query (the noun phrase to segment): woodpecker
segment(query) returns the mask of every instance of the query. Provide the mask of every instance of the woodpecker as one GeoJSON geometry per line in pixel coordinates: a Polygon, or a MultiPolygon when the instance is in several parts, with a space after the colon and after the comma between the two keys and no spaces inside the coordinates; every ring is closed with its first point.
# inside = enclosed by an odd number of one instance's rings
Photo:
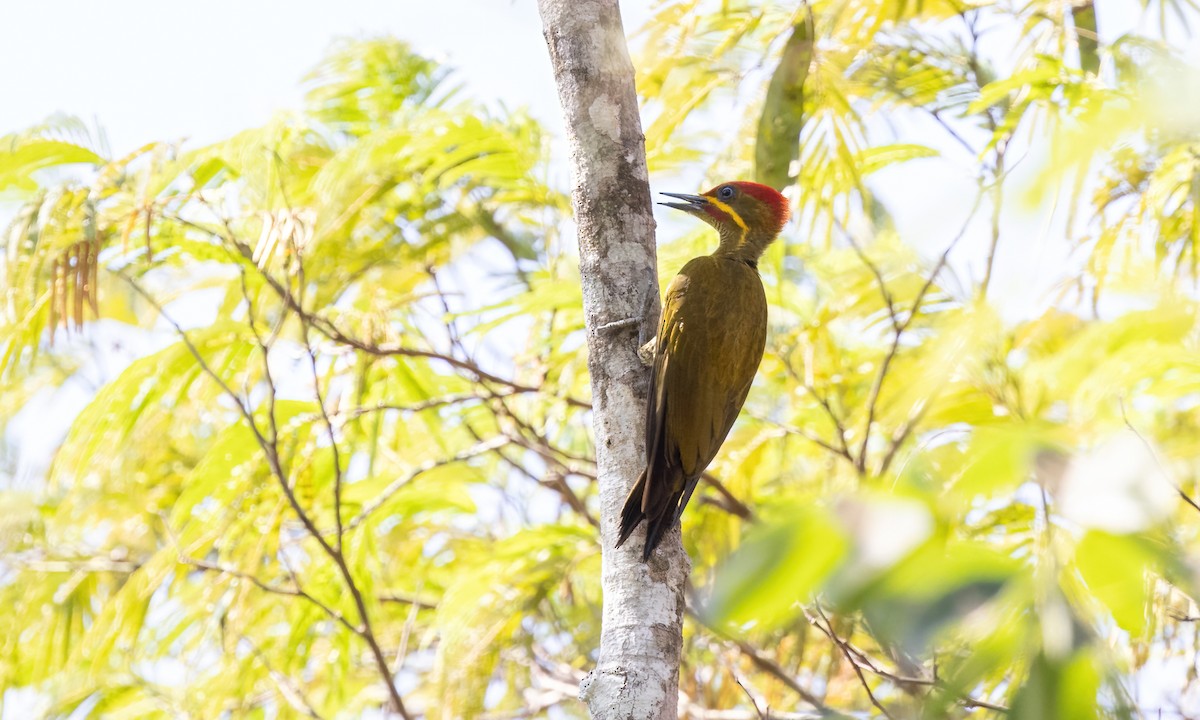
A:
{"type": "Polygon", "coordinates": [[[768,306],[756,263],[781,230],[789,215],[787,199],[770,187],[752,182],[726,182],[700,195],[661,193],[682,202],[659,203],[692,214],[717,229],[720,246],[710,255],[697,257],[686,263],[667,288],[657,337],[646,415],[646,464],[624,505],[617,547],[625,543],[642,520],[648,521],[642,560],[647,560],[669,529],[677,523],[704,470],[712,461],[731,428],[745,400],[765,349],[768,306]]]}

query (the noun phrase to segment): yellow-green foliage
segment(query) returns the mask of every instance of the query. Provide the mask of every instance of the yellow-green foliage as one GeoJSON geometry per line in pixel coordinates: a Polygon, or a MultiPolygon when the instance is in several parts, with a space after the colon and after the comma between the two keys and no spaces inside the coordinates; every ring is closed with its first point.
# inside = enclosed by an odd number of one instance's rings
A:
{"type": "MultiPolygon", "coordinates": [[[[0,504],[0,699],[15,712],[21,688],[51,717],[354,717],[389,703],[388,674],[412,717],[580,717],[573,689],[594,661],[601,619],[599,523],[583,316],[564,189],[546,184],[549,144],[534,119],[462,98],[445,69],[390,39],[340,43],[308,78],[307,107],[203,149],[152,143],[124,158],[106,158],[78,124],[64,121],[2,138],[0,191],[25,202],[5,233],[5,321],[0,326],[0,420],[67,430],[44,477],[7,485],[0,504]],[[90,403],[73,418],[31,418],[39,391],[96,382],[90,403]],[[139,356],[116,371],[94,362],[95,344],[134,338],[139,356]]],[[[1136,717],[1133,687],[1158,663],[1192,663],[1197,509],[1200,425],[1196,251],[1200,189],[1194,116],[1156,112],[1163,95],[1143,81],[1164,67],[1189,83],[1188,69],[1163,40],[1131,35],[1098,49],[1105,61],[1098,76],[1071,58],[1077,27],[1063,5],[827,0],[806,3],[665,1],[634,42],[652,169],[700,168],[712,178],[750,175],[766,84],[787,33],[811,21],[817,39],[795,139],[795,221],[760,263],[772,312],[767,352],[746,409],[682,520],[694,566],[680,684],[689,717],[711,708],[739,717],[811,709],[799,686],[836,712],[904,717],[1001,717],[1136,717]],[[990,281],[991,218],[1009,218],[1035,198],[1060,198],[1080,261],[1056,274],[1062,290],[1019,318],[990,281]],[[904,237],[871,183],[908,163],[955,163],[978,183],[977,223],[957,238],[904,237]],[[1011,187],[1012,152],[1048,138],[1025,188],[1011,187]],[[1020,40],[993,67],[976,36],[993,24],[1020,40]],[[880,131],[890,117],[927,123],[915,138],[880,131]],[[731,127],[712,129],[734,97],[743,100],[731,127]]],[[[661,280],[712,243],[707,230],[659,239],[661,280]]],[[[1197,696],[1190,674],[1164,700],[1197,696]]]]}

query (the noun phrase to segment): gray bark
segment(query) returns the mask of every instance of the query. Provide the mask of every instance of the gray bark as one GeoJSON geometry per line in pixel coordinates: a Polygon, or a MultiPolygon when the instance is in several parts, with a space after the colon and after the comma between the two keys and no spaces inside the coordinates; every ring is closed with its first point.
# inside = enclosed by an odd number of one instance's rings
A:
{"type": "Polygon", "coordinates": [[[617,0],[538,0],[570,143],[573,191],[593,399],[593,416],[601,507],[602,577],[604,602],[599,662],[580,686],[580,696],[595,719],[673,720],[677,717],[679,661],[684,603],[683,589],[691,565],[674,530],[646,564],[640,560],[642,530],[620,550],[613,550],[622,503],[644,464],[644,417],[649,373],[637,356],[637,347],[655,334],[659,311],[653,219],[642,132],[633,77],[617,0]]]}

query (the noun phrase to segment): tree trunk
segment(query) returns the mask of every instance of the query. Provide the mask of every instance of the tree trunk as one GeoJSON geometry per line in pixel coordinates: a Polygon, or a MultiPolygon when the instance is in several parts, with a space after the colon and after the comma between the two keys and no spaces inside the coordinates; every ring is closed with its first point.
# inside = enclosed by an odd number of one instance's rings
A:
{"type": "Polygon", "coordinates": [[[1097,16],[1094,2],[1090,0],[1081,4],[1072,4],[1070,10],[1076,34],[1080,59],[1080,66],[1087,74],[1098,75],[1100,67],[1100,57],[1098,53],[1099,44],[1097,16]]]}
{"type": "Polygon", "coordinates": [[[659,311],[653,219],[641,126],[633,77],[617,0],[538,0],[570,144],[583,297],[593,398],[593,415],[601,509],[603,620],[598,664],[580,686],[580,696],[595,719],[673,720],[677,717],[679,661],[684,604],[683,589],[691,565],[674,530],[647,563],[641,562],[642,531],[618,550],[613,550],[622,503],[644,464],[644,419],[649,373],[637,356],[638,345],[655,335],[659,311]]]}
{"type": "Polygon", "coordinates": [[[799,138],[806,120],[804,113],[804,85],[812,63],[814,47],[811,12],[806,10],[804,17],[795,24],[784,48],[778,65],[771,78],[758,125],[755,152],[755,180],[781,191],[793,183],[792,164],[799,158],[799,138]]]}

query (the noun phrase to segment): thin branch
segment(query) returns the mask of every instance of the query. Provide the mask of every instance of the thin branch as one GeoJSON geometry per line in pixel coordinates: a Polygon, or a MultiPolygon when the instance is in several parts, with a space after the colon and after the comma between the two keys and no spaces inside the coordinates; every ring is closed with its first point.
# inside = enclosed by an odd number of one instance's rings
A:
{"type": "Polygon", "coordinates": [[[685,607],[685,614],[717,637],[735,647],[757,667],[761,670],[774,677],[794,692],[803,700],[818,710],[824,712],[830,712],[830,708],[823,703],[814,693],[803,686],[773,659],[765,655],[746,641],[738,638],[730,637],[719,629],[706,623],[702,617],[689,606],[685,607]]]}
{"type": "MultiPolygon", "coordinates": [[[[991,236],[984,277],[980,286],[979,297],[985,300],[993,273],[994,261],[1000,237],[1000,220],[1003,197],[1003,182],[1005,174],[1005,155],[1009,139],[1005,137],[996,141],[995,160],[991,167],[993,182],[993,203],[991,223],[991,236]]],[[[979,43],[980,35],[977,25],[979,18],[979,13],[962,13],[961,16],[972,41],[967,56],[968,66],[978,89],[989,83],[990,74],[981,64],[979,54],[979,43]]],[[[983,117],[994,139],[999,127],[993,108],[988,108],[983,117]]]]}
{"type": "Polygon", "coordinates": [[[28,570],[32,572],[52,574],[59,573],[106,573],[129,574],[135,572],[141,567],[141,563],[126,561],[110,560],[102,558],[89,558],[82,560],[25,560],[19,557],[10,556],[4,560],[5,564],[28,570]]]}
{"type": "MultiPolygon", "coordinates": [[[[1003,705],[992,703],[952,690],[936,676],[929,678],[903,676],[880,667],[865,653],[847,640],[839,637],[818,603],[817,608],[828,627],[824,627],[816,618],[806,611],[805,615],[809,623],[815,627],[830,639],[855,667],[856,671],[865,670],[901,686],[922,686],[953,694],[962,706],[968,708],[978,707],[1004,713],[1008,712],[1008,708],[1003,705]]],[[[861,681],[862,675],[859,671],[861,681]]]]}
{"type": "Polygon", "coordinates": [[[868,267],[875,279],[889,316],[893,329],[899,332],[900,325],[894,300],[880,269],[869,257],[858,243],[853,234],[847,231],[845,235],[853,249],[862,262],[868,267]]]}
{"type": "MultiPolygon", "coordinates": [[[[382,402],[372,405],[367,405],[344,409],[333,408],[328,410],[329,415],[346,421],[359,418],[365,415],[382,412],[395,411],[415,414],[429,410],[474,401],[482,401],[486,399],[485,395],[474,393],[463,393],[465,394],[447,396],[404,405],[382,402]]],[[[512,390],[509,395],[541,391],[535,390],[512,390]]]]}
{"type": "Polygon", "coordinates": [[[241,639],[247,642],[253,655],[267,670],[269,675],[284,699],[292,708],[301,713],[317,720],[321,720],[322,716],[317,711],[298,686],[288,676],[274,668],[267,657],[250,638],[239,634],[241,639]]]}
{"type": "Polygon", "coordinates": [[[336,549],[342,552],[344,531],[342,515],[342,487],[344,480],[344,473],[341,466],[341,456],[336,432],[325,404],[317,363],[317,354],[310,340],[308,323],[302,319],[302,333],[304,347],[309,360],[314,392],[320,415],[328,435],[331,449],[334,474],[333,501],[336,532],[336,549]]]}
{"type": "Polygon", "coordinates": [[[402,700],[387,662],[373,630],[363,594],[355,581],[342,553],[338,552],[332,558],[337,565],[345,581],[347,588],[351,594],[358,612],[364,631],[361,636],[368,645],[378,670],[385,680],[394,710],[400,714],[404,720],[411,720],[402,700]]]}
{"type": "Polygon", "coordinates": [[[756,714],[760,720],[768,720],[768,716],[764,711],[759,708],[759,703],[757,699],[740,677],[735,674],[733,678],[736,683],[746,696],[751,703],[756,714]]]}
{"type": "Polygon", "coordinates": [[[353,624],[342,614],[321,601],[300,587],[283,587],[271,584],[254,575],[233,568],[196,559],[180,554],[178,558],[178,562],[204,572],[220,574],[248,581],[263,591],[267,593],[301,598],[312,604],[355,635],[362,636],[363,629],[353,624]]]}
{"type": "MultiPolygon", "coordinates": [[[[528,479],[540,485],[548,487],[558,492],[572,509],[583,517],[589,524],[598,529],[600,528],[599,522],[587,509],[585,504],[574,492],[560,475],[561,482],[537,477],[523,464],[515,461],[504,452],[504,446],[496,449],[498,457],[512,470],[519,473],[528,479]]],[[[510,442],[507,444],[514,444],[524,449],[529,449],[521,438],[506,434],[502,436],[510,442]]],[[[469,433],[479,442],[484,442],[481,435],[470,422],[466,422],[465,426],[469,433]]],[[[596,474],[579,470],[571,473],[596,481],[596,474]]],[[[569,472],[562,463],[552,459],[557,468],[561,469],[565,472],[569,472]]]]}
{"type": "Polygon", "coordinates": [[[225,575],[248,581],[266,593],[302,598],[321,610],[329,617],[340,624],[352,633],[361,636],[362,628],[354,625],[343,615],[303,589],[298,576],[286,560],[286,554],[281,555],[285,568],[292,580],[293,587],[283,587],[268,583],[255,575],[231,567],[192,558],[185,554],[179,541],[166,518],[160,516],[164,529],[176,552],[178,562],[201,571],[225,575]]]}
{"type": "Polygon", "coordinates": [[[813,623],[817,628],[826,634],[842,652],[856,674],[870,701],[886,719],[893,720],[893,716],[883,704],[876,697],[859,664],[845,642],[838,636],[827,616],[824,613],[818,602],[815,606],[818,613],[827,625],[823,629],[819,623],[813,623]]]}
{"type": "MultiPolygon", "coordinates": [[[[227,242],[235,248],[244,260],[258,269],[261,277],[290,310],[296,313],[329,340],[374,356],[384,357],[395,356],[422,358],[440,361],[472,375],[479,381],[502,385],[519,392],[545,392],[541,389],[504,378],[484,370],[475,363],[462,360],[446,353],[396,345],[377,345],[349,335],[338,328],[334,322],[319,314],[305,310],[290,290],[269,273],[259,268],[253,261],[253,251],[249,246],[237,239],[231,230],[227,219],[222,218],[227,234],[222,234],[202,225],[174,215],[173,220],[227,242]]],[[[563,394],[559,398],[571,406],[591,410],[591,403],[563,394]]]]}
{"type": "Polygon", "coordinates": [[[789,431],[813,442],[823,448],[849,461],[852,466],[856,466],[847,441],[847,432],[844,422],[834,410],[828,398],[819,392],[809,379],[800,376],[790,362],[784,362],[785,371],[815,399],[833,424],[839,447],[835,447],[817,437],[799,428],[793,428],[789,427],[789,431]]]}
{"type": "MultiPolygon", "coordinates": [[[[422,605],[415,602],[410,603],[409,611],[402,629],[401,635],[396,652],[397,666],[401,665],[408,654],[408,647],[418,616],[419,611],[422,609],[422,605]]],[[[423,583],[417,587],[419,588],[423,587],[423,583]]]]}
{"type": "Polygon", "coordinates": [[[775,426],[784,433],[798,436],[837,456],[847,460],[853,465],[857,464],[847,448],[839,448],[802,428],[778,421],[754,412],[747,412],[749,416],[761,422],[775,426]]]}
{"type": "Polygon", "coordinates": [[[977,150],[955,130],[951,124],[940,114],[940,110],[935,108],[930,110],[927,108],[932,117],[961,145],[972,155],[977,155],[977,150]]]}
{"type": "Polygon", "coordinates": [[[150,304],[173,328],[198,364],[202,371],[219,386],[222,391],[234,404],[247,423],[268,460],[268,464],[273,474],[277,479],[289,503],[306,529],[329,555],[337,552],[324,539],[298,501],[283,470],[275,444],[265,437],[256,422],[246,400],[233,391],[225,381],[209,365],[183,328],[171,317],[165,311],[164,307],[149,293],[130,277],[120,272],[116,272],[133,290],[150,304]]]}
{"type": "Polygon", "coordinates": [[[830,419],[834,426],[840,448],[834,451],[854,463],[855,461],[850,451],[847,439],[847,431],[844,422],[835,412],[828,398],[820,393],[810,384],[804,383],[805,390],[814,397],[830,419]]]}
{"type": "Polygon", "coordinates": [[[1006,137],[997,142],[993,176],[994,180],[992,194],[991,235],[984,276],[981,282],[979,293],[980,298],[986,298],[993,273],[994,263],[1000,237],[1001,230],[1000,223],[1003,199],[1003,184],[1005,177],[1005,157],[1008,141],[1006,137]]]}
{"type": "Polygon", "coordinates": [[[433,610],[437,609],[438,605],[421,599],[405,595],[394,593],[380,595],[378,598],[379,602],[398,604],[409,605],[422,610],[433,610]]]}
{"type": "Polygon", "coordinates": [[[508,443],[508,437],[498,436],[485,441],[481,441],[450,457],[428,460],[412,469],[408,474],[392,482],[370,503],[364,506],[362,510],[344,526],[346,532],[354,530],[372,514],[385,504],[398,492],[423,474],[443,466],[467,460],[497,449],[508,443]]]}
{"type": "Polygon", "coordinates": [[[751,508],[740,500],[715,476],[706,470],[701,476],[701,480],[716,490],[724,502],[715,504],[730,513],[744,520],[754,520],[754,514],[751,508]]]}
{"type": "MultiPolygon", "coordinates": [[[[511,420],[518,428],[518,434],[504,433],[514,444],[537,454],[551,466],[552,470],[545,478],[535,478],[531,473],[523,472],[531,479],[556,491],[570,507],[596,529],[600,528],[599,520],[592,516],[582,499],[577,496],[566,480],[566,475],[574,475],[588,478],[595,481],[596,473],[580,467],[575,463],[582,462],[595,466],[595,461],[591,458],[574,456],[557,447],[541,432],[513,412],[500,396],[492,396],[497,414],[511,420]],[[525,435],[531,436],[532,440],[528,439],[525,435]]],[[[518,466],[501,453],[501,457],[512,466],[518,466]]]]}
{"type": "MultiPolygon", "coordinates": [[[[867,409],[867,416],[855,466],[861,475],[866,473],[867,451],[872,427],[874,423],[881,389],[891,365],[897,354],[903,334],[911,325],[918,315],[922,304],[935,280],[947,263],[948,256],[965,234],[970,222],[982,200],[982,194],[978,194],[975,203],[957,234],[943,252],[918,293],[906,317],[900,323],[893,314],[894,329],[892,341],[883,359],[870,391],[866,405],[867,409]]],[[[881,292],[888,296],[887,291],[881,287],[881,292]]]]}
{"type": "Polygon", "coordinates": [[[1151,444],[1132,423],[1127,415],[1123,397],[1118,399],[1122,419],[1127,428],[1140,440],[1155,462],[1164,478],[1170,483],[1182,500],[1196,511],[1200,512],[1200,503],[1187,494],[1181,486],[1173,481],[1155,449],[1151,444]]]}
{"type": "Polygon", "coordinates": [[[196,347],[182,326],[165,312],[164,307],[147,291],[127,275],[118,271],[116,275],[127,282],[136,293],[146,300],[175,330],[204,373],[210,377],[234,403],[250,428],[266,457],[271,471],[287,500],[306,531],[318,544],[323,552],[333,561],[354,600],[363,631],[358,635],[368,644],[376,663],[378,670],[385,681],[393,707],[405,720],[412,720],[407,712],[373,631],[362,594],[340,550],[329,544],[298,500],[282,467],[276,445],[263,436],[246,401],[234,392],[222,378],[210,366],[196,347]]]}
{"type": "Polygon", "coordinates": [[[933,403],[931,401],[921,402],[919,409],[909,417],[889,441],[889,447],[880,464],[878,474],[883,475],[887,471],[898,452],[900,448],[923,418],[933,403]]]}

